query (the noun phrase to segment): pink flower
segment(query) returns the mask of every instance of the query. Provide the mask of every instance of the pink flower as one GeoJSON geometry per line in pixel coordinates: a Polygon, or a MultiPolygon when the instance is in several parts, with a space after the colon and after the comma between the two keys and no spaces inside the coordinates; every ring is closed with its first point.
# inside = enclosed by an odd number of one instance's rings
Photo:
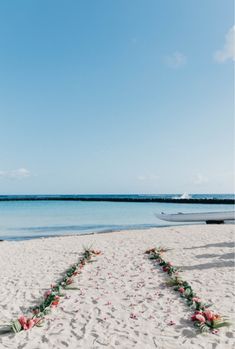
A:
{"type": "Polygon", "coordinates": [[[133,313],[131,313],[130,316],[131,319],[137,319],[137,315],[136,315],[133,313]]]}
{"type": "Polygon", "coordinates": [[[18,319],[18,320],[20,323],[23,328],[25,324],[26,324],[27,320],[24,316],[20,316],[18,319]]]}
{"type": "Polygon", "coordinates": [[[203,314],[206,318],[206,319],[210,321],[213,320],[214,316],[213,312],[209,310],[206,310],[203,314]]]}
{"type": "Polygon", "coordinates": [[[22,316],[17,320],[20,322],[20,323],[23,329],[24,330],[28,330],[32,328],[39,320],[40,319],[27,319],[26,317],[22,316]]]}
{"type": "Polygon", "coordinates": [[[201,299],[197,297],[194,297],[193,296],[192,301],[200,303],[198,302],[201,302],[201,299]]]}
{"type": "Polygon", "coordinates": [[[46,298],[51,295],[52,291],[50,290],[46,291],[44,294],[44,298],[46,298]]]}
{"type": "Polygon", "coordinates": [[[92,253],[96,255],[102,254],[101,253],[101,251],[97,250],[92,250],[91,253],[92,253]]]}
{"type": "Polygon", "coordinates": [[[217,334],[219,331],[217,329],[213,329],[215,330],[212,330],[212,334],[217,334]]]}
{"type": "Polygon", "coordinates": [[[206,320],[204,316],[200,314],[196,314],[195,317],[195,319],[199,321],[200,322],[204,322],[202,323],[206,322],[206,320]]]}
{"type": "Polygon", "coordinates": [[[171,268],[173,266],[172,262],[168,262],[168,264],[171,268]]]}
{"type": "Polygon", "coordinates": [[[184,293],[185,291],[186,290],[182,287],[181,287],[177,290],[181,293],[184,293]]]}
{"type": "Polygon", "coordinates": [[[35,324],[34,320],[32,319],[28,320],[28,324],[27,322],[28,329],[31,329],[35,324]]]}

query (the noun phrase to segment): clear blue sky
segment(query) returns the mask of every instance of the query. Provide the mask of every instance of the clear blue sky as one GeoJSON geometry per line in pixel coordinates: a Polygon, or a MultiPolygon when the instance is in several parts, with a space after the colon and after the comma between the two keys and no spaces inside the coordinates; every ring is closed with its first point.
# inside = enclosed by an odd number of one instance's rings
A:
{"type": "Polygon", "coordinates": [[[66,0],[1,0],[0,8],[0,194],[67,193],[200,193],[223,193],[233,192],[233,64],[234,54],[232,46],[233,26],[233,0],[66,0]]]}

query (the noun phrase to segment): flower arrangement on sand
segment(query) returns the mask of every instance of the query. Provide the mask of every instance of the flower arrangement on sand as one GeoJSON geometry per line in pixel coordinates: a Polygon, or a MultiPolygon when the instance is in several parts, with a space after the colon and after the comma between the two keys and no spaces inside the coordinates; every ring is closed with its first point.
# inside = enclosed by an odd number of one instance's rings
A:
{"type": "Polygon", "coordinates": [[[209,310],[210,304],[205,303],[196,295],[191,286],[188,282],[183,280],[178,274],[182,271],[178,268],[173,266],[173,264],[164,260],[163,253],[167,251],[167,249],[161,247],[159,248],[153,248],[146,251],[145,253],[148,254],[150,259],[156,261],[161,267],[163,271],[168,274],[170,278],[167,282],[167,286],[173,287],[174,290],[179,293],[181,297],[185,299],[186,303],[194,312],[190,319],[193,321],[195,327],[201,332],[208,332],[217,333],[219,328],[230,325],[226,318],[214,313],[213,311],[209,310]]]}
{"type": "Polygon", "coordinates": [[[65,273],[62,279],[56,283],[51,285],[51,288],[44,293],[43,301],[38,305],[29,310],[34,314],[28,318],[23,315],[17,319],[12,321],[10,325],[4,326],[0,333],[5,333],[12,332],[17,333],[25,330],[29,330],[35,326],[42,326],[44,318],[50,312],[52,308],[56,308],[59,304],[60,300],[64,295],[61,290],[72,289],[77,289],[71,286],[74,281],[74,277],[81,273],[81,269],[88,263],[91,262],[92,256],[98,255],[102,252],[94,250],[90,248],[84,248],[84,251],[80,260],[75,264],[70,267],[65,273]]]}

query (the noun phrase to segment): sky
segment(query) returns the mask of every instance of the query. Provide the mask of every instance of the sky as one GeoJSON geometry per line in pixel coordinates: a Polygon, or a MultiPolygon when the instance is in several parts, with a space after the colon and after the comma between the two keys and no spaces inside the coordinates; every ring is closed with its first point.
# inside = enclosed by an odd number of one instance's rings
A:
{"type": "Polygon", "coordinates": [[[145,193],[150,194],[173,193],[234,193],[233,173],[234,169],[234,136],[233,81],[234,43],[233,0],[60,0],[1,0],[0,5],[0,194],[56,194],[145,193]]]}

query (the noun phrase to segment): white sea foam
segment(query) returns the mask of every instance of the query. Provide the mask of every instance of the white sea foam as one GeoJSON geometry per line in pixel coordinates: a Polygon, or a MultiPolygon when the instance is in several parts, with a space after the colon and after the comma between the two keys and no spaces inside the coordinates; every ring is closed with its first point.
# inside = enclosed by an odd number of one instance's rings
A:
{"type": "Polygon", "coordinates": [[[180,196],[180,199],[190,199],[191,197],[191,195],[190,195],[186,192],[184,193],[180,196]]]}

